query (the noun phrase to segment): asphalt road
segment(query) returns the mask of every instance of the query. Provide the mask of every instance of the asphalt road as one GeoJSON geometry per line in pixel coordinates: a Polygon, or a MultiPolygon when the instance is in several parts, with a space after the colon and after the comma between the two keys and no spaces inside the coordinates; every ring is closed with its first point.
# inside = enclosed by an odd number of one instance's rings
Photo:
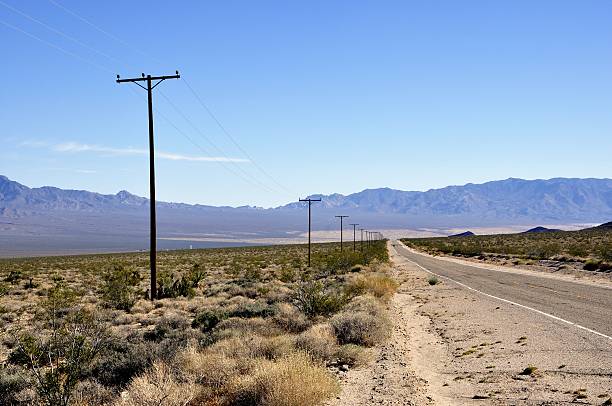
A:
{"type": "Polygon", "coordinates": [[[568,280],[543,277],[536,274],[528,275],[522,273],[508,272],[484,269],[479,267],[460,264],[419,254],[405,248],[401,243],[394,241],[393,245],[398,253],[418,265],[433,273],[464,285],[463,288],[472,288],[484,294],[508,301],[521,306],[527,311],[545,313],[547,318],[552,316],[559,318],[558,322],[576,324],[575,328],[590,329],[591,333],[606,336],[612,341],[612,289],[579,283],[568,280]]]}

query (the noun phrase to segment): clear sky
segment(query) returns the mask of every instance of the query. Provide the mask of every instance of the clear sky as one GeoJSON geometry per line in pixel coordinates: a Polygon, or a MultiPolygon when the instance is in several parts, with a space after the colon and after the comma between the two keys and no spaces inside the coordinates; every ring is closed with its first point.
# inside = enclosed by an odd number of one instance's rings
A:
{"type": "Polygon", "coordinates": [[[155,90],[158,196],[160,200],[220,205],[278,205],[312,193],[349,193],[376,187],[416,190],[506,178],[612,177],[612,1],[299,1],[152,1],[0,0],[0,45],[2,84],[0,95],[0,173],[29,186],[49,185],[111,193],[124,189],[143,196],[148,194],[147,128],[145,91],[131,84],[115,84],[115,75],[172,74],[177,68],[185,80],[166,81],[155,90]],[[208,107],[238,147],[204,108],[208,107]]]}

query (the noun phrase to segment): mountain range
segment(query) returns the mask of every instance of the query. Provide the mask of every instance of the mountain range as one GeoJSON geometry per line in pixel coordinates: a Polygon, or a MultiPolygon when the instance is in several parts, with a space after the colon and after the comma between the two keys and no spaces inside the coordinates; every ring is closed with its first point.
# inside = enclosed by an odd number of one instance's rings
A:
{"type": "MultiPolygon", "coordinates": [[[[428,190],[424,192],[395,190],[387,188],[369,189],[347,195],[338,194],[309,196],[322,199],[320,203],[313,204],[313,229],[328,230],[337,228],[336,214],[347,214],[355,221],[370,229],[470,227],[546,224],[601,223],[612,219],[612,179],[597,179],[557,178],[546,180],[511,179],[428,190]]],[[[124,191],[111,195],[79,190],[67,190],[51,187],[30,188],[0,175],[0,255],[15,248],[28,251],[30,246],[43,245],[49,250],[78,248],[85,250],[101,247],[105,250],[145,248],[148,230],[148,214],[149,200],[124,191]]],[[[304,203],[296,202],[273,208],[215,206],[157,202],[159,235],[162,239],[187,236],[225,239],[258,238],[265,237],[288,238],[303,234],[307,220],[304,203]]]]}

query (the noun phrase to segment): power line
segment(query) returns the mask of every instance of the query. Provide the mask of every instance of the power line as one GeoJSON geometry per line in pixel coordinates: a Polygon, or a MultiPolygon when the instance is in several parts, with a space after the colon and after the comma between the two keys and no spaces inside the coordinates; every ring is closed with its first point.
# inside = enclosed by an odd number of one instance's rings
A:
{"type": "MultiPolygon", "coordinates": [[[[198,149],[205,154],[212,156],[211,152],[204,148],[179,127],[169,118],[158,109],[154,108],[155,113],[161,117],[181,135],[185,138],[198,149]]],[[[231,166],[226,165],[226,162],[218,161],[221,165],[221,166],[232,174],[241,179],[247,183],[256,187],[261,187],[255,183],[248,178],[244,177],[240,173],[235,171],[231,166]]],[[[268,192],[274,192],[268,188],[264,184],[263,189],[268,192]]],[[[136,90],[130,87],[130,90],[140,97],[136,90]]],[[[161,94],[161,90],[159,93],[161,94]]]]}
{"type": "MultiPolygon", "coordinates": [[[[0,4],[13,11],[70,40],[100,55],[118,62],[124,65],[130,65],[125,62],[94,48],[62,31],[51,26],[31,16],[26,13],[11,6],[0,0],[0,4]]],[[[286,191],[289,190],[279,183],[257,164],[253,159],[237,142],[225,128],[203,101],[191,86],[187,84],[188,88],[207,112],[211,116],[226,135],[241,151],[253,164],[256,168],[275,183],[282,189],[286,191]]],[[[0,20],[1,23],[8,27],[62,52],[107,72],[115,72],[104,66],[65,49],[51,42],[45,40],[18,27],[6,22],[0,20]]],[[[234,165],[243,175],[235,171],[223,161],[218,161],[228,170],[233,174],[252,184],[269,192],[275,192],[275,191],[238,165],[232,161],[234,165]]],[[[230,162],[231,161],[224,152],[201,131],[163,92],[158,91],[180,115],[220,154],[230,162]]],[[[128,43],[113,35],[81,16],[62,5],[52,0],[48,0],[53,4],[99,31],[117,41],[127,46],[131,47],[128,43]]],[[[178,132],[186,138],[199,149],[208,154],[203,148],[192,139],[168,118],[156,109],[154,111],[163,118],[178,132]]]]}
{"type": "MultiPolygon", "coordinates": [[[[170,105],[189,125],[221,155],[228,158],[226,154],[208,137],[206,135],[199,127],[194,124],[192,120],[185,115],[163,92],[159,91],[162,96],[170,105]]],[[[240,166],[234,162],[228,161],[233,163],[235,167],[247,177],[251,178],[257,183],[270,192],[274,192],[274,190],[269,187],[258,179],[246,171],[240,166]]]]}
{"type": "Polygon", "coordinates": [[[38,41],[59,51],[65,54],[80,60],[84,62],[97,68],[110,73],[114,73],[114,71],[106,67],[65,49],[57,45],[43,39],[29,32],[2,20],[0,20],[0,24],[2,24],[12,29],[25,35],[38,41]]]}
{"type": "Polygon", "coordinates": [[[53,27],[22,11],[0,0],[0,4],[6,8],[28,19],[61,36],[73,42],[98,54],[107,58],[123,64],[120,60],[97,49],[62,31],[53,27]]]}
{"type": "Polygon", "coordinates": [[[100,27],[89,20],[70,9],[63,5],[53,0],[49,0],[50,3],[76,18],[86,24],[103,34],[110,38],[135,51],[142,55],[158,62],[164,62],[139,49],[134,47],[130,44],[120,38],[105,30],[100,27]]]}
{"type": "Polygon", "coordinates": [[[230,140],[253,164],[258,170],[275,183],[275,184],[288,193],[292,193],[290,190],[280,183],[272,176],[266,171],[246,152],[229,132],[203,100],[191,85],[186,81],[184,81],[185,84],[196,99],[204,109],[216,123],[222,131],[230,140]]]}
{"type": "MultiPolygon", "coordinates": [[[[183,81],[195,98],[222,131],[230,140],[251,162],[263,175],[269,179],[284,191],[291,194],[294,193],[279,182],[262,167],[238,142],[215,115],[202,98],[189,83],[183,77],[183,81]]],[[[141,54],[155,60],[159,61],[158,59],[132,46],[127,42],[103,29],[82,16],[53,0],[49,0],[49,2],[112,39],[126,46],[135,50],[141,54]]],[[[103,55],[110,57],[91,48],[79,41],[64,34],[60,31],[48,26],[43,23],[38,22],[57,32],[103,55]]],[[[213,145],[217,150],[217,147],[213,145]]],[[[111,58],[116,60],[116,58],[111,58]]]]}

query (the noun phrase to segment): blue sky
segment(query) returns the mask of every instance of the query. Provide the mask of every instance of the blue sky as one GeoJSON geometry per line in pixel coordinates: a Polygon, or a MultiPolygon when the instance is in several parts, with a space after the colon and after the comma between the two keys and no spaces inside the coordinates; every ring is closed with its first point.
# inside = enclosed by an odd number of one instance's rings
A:
{"type": "Polygon", "coordinates": [[[184,79],[165,82],[155,89],[158,199],[218,205],[278,205],[312,193],[349,193],[376,187],[416,190],[507,178],[612,177],[612,1],[260,1],[206,1],[174,3],[152,1],[84,2],[70,0],[0,1],[0,69],[3,79],[0,95],[0,173],[30,186],[50,185],[111,193],[124,189],[140,195],[148,195],[147,131],[145,91],[133,85],[114,83],[115,75],[171,74],[178,68],[184,79]],[[190,90],[190,85],[238,145],[229,138],[190,90]]]}

